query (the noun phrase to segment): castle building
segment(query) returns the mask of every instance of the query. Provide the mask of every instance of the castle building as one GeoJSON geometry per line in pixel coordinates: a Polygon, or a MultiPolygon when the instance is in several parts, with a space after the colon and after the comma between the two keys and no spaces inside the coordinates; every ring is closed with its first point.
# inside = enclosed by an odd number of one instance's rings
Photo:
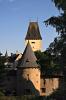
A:
{"type": "Polygon", "coordinates": [[[41,70],[41,66],[38,64],[37,63],[37,59],[34,53],[34,51],[41,50],[41,47],[42,37],[41,37],[39,29],[38,24],[37,22],[30,22],[29,25],[26,37],[25,39],[26,43],[26,47],[23,54],[17,56],[16,60],[17,62],[15,67],[15,64],[13,64],[13,69],[9,70],[6,74],[6,76],[4,80],[4,84],[5,84],[3,87],[6,92],[9,92],[6,94],[11,93],[8,95],[14,95],[14,94],[18,96],[25,95],[32,95],[41,96],[39,95],[43,96],[47,96],[51,94],[58,89],[59,85],[59,76],[53,75],[55,74],[51,75],[46,74],[48,75],[46,75],[42,74],[41,70]],[[16,66],[16,71],[15,69],[16,66]]]}
{"type": "Polygon", "coordinates": [[[33,52],[29,42],[28,43],[23,54],[22,58],[19,63],[18,65],[17,78],[17,84],[18,82],[17,87],[17,93],[18,91],[17,95],[40,95],[40,67],[36,62],[37,58],[35,57],[34,52],[33,52]]]}
{"type": "Polygon", "coordinates": [[[58,77],[54,75],[50,75],[52,76],[48,75],[42,75],[40,65],[38,65],[36,61],[37,61],[37,59],[34,53],[34,51],[41,50],[41,46],[42,38],[40,34],[39,27],[37,22],[30,22],[29,25],[26,37],[25,39],[26,43],[26,47],[21,59],[20,60],[17,67],[18,68],[17,75],[17,95],[36,95],[47,96],[51,94],[57,89],[58,89],[59,85],[59,77],[58,77]]]}
{"type": "Polygon", "coordinates": [[[29,39],[29,41],[33,51],[41,50],[42,44],[42,39],[39,28],[38,23],[39,22],[30,22],[29,25],[26,37],[25,36],[25,41],[27,45],[29,39]]]}

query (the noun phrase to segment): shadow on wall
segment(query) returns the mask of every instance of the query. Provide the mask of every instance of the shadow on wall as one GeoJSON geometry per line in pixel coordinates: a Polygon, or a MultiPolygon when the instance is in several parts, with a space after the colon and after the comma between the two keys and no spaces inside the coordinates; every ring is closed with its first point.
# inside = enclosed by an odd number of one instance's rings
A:
{"type": "Polygon", "coordinates": [[[15,71],[11,70],[13,71],[8,71],[5,77],[5,79],[3,83],[4,87],[3,85],[2,90],[5,96],[15,96],[28,95],[35,95],[39,96],[41,94],[39,92],[35,87],[29,78],[27,79],[26,79],[22,76],[22,72],[19,72],[17,75],[17,71],[15,71]]]}
{"type": "Polygon", "coordinates": [[[7,71],[6,70],[2,79],[1,81],[0,79],[0,91],[2,91],[2,92],[5,96],[9,96],[16,95],[16,90],[15,92],[16,84],[15,86],[16,80],[16,71],[14,70],[8,70],[7,71]]]}
{"type": "Polygon", "coordinates": [[[32,95],[39,96],[40,94],[38,90],[37,90],[33,84],[30,79],[25,79],[25,78],[21,76],[20,78],[18,75],[17,82],[17,87],[16,94],[17,96],[26,95],[32,95]]]}

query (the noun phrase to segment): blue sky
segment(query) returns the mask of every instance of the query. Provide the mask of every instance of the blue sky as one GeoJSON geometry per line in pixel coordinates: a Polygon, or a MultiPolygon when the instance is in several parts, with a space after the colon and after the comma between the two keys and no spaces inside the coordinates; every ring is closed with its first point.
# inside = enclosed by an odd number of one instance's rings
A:
{"type": "Polygon", "coordinates": [[[52,0],[0,0],[0,51],[3,53],[5,53],[7,49],[9,54],[10,53],[12,52],[14,53],[18,50],[19,52],[23,52],[25,47],[25,41],[24,39],[26,35],[28,27],[30,21],[37,21],[38,18],[38,22],[41,34],[43,39],[42,44],[42,50],[46,50],[46,47],[47,49],[49,45],[57,35],[57,34],[54,28],[50,27],[51,26],[47,27],[46,27],[43,22],[45,20],[50,17],[55,15],[55,16],[59,15],[59,11],[56,9],[54,5],[51,1],[52,0]]]}

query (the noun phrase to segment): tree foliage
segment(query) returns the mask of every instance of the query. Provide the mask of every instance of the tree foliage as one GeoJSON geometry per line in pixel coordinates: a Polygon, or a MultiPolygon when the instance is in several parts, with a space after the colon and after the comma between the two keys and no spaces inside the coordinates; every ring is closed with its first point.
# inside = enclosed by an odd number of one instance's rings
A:
{"type": "Polygon", "coordinates": [[[56,17],[57,16],[53,16],[45,21],[44,21],[46,25],[50,25],[56,28],[56,31],[60,33],[65,33],[66,31],[66,0],[52,0],[57,8],[58,8],[59,11],[60,9],[60,13],[62,9],[63,12],[61,13],[60,14],[60,15],[56,17]]]}
{"type": "Polygon", "coordinates": [[[60,53],[60,57],[59,61],[61,61],[57,63],[60,64],[61,67],[62,65],[63,71],[66,65],[66,0],[52,0],[52,1],[55,5],[56,8],[60,11],[60,15],[58,16],[53,16],[45,21],[44,21],[47,26],[50,25],[54,27],[55,29],[56,27],[56,30],[60,35],[54,39],[54,40],[50,45],[48,50],[55,54],[57,60],[57,56],[59,59],[59,55],[60,53]]]}
{"type": "Polygon", "coordinates": [[[64,12],[66,9],[66,0],[52,0],[57,8],[60,10],[61,8],[64,12]]]}
{"type": "Polygon", "coordinates": [[[54,39],[54,40],[50,45],[48,49],[48,52],[53,53],[54,53],[55,56],[53,60],[54,60],[54,63],[58,63],[57,64],[59,67],[59,69],[60,67],[59,72],[60,70],[61,69],[62,72],[64,76],[63,79],[65,79],[65,80],[62,81],[63,86],[60,88],[58,89],[60,90],[53,95],[54,97],[58,97],[58,96],[62,98],[65,97],[66,90],[66,0],[52,0],[52,1],[55,5],[56,8],[61,12],[62,11],[62,13],[59,14],[61,15],[57,16],[53,16],[45,21],[45,23],[47,26],[50,25],[54,27],[55,29],[56,27],[56,30],[60,35],[54,39]]]}
{"type": "Polygon", "coordinates": [[[56,65],[54,65],[52,56],[50,52],[48,51],[50,50],[47,50],[43,52],[40,51],[36,51],[35,54],[37,58],[37,61],[40,65],[42,73],[46,75],[50,75],[54,72],[53,71],[55,72],[56,68],[53,67],[56,65]]]}

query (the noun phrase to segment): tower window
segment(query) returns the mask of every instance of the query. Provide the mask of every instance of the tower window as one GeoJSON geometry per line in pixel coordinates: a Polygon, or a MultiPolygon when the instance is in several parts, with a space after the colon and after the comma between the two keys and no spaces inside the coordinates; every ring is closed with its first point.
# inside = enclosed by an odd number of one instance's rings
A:
{"type": "Polygon", "coordinates": [[[46,84],[46,80],[44,80],[44,86],[46,84]]]}
{"type": "Polygon", "coordinates": [[[41,88],[42,93],[43,92],[46,92],[46,88],[41,88]]]}
{"type": "Polygon", "coordinates": [[[34,43],[36,42],[31,42],[34,43]]]}
{"type": "Polygon", "coordinates": [[[27,74],[27,80],[29,80],[29,74],[27,74]]]}
{"type": "Polygon", "coordinates": [[[29,77],[29,74],[26,75],[29,77]]]}
{"type": "Polygon", "coordinates": [[[26,61],[27,62],[29,62],[28,58],[26,61]]]}

